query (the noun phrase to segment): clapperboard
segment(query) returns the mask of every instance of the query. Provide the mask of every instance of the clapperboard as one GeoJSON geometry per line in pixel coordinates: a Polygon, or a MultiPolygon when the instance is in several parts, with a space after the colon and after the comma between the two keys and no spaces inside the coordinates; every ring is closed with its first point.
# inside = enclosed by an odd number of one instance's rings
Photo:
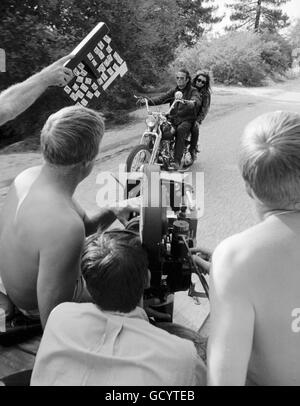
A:
{"type": "Polygon", "coordinates": [[[106,90],[110,85],[118,76],[122,77],[127,71],[127,66],[117,51],[113,48],[108,28],[105,23],[100,22],[81,42],[73,51],[74,58],[64,64],[74,72],[74,78],[64,87],[64,91],[69,99],[71,99],[75,104],[79,104],[86,107],[96,107],[102,92],[106,90]]]}

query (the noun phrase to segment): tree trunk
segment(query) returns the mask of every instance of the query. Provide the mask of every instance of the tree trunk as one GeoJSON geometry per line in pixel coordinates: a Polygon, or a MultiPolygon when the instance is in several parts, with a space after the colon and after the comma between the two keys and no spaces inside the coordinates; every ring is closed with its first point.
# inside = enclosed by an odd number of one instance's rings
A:
{"type": "Polygon", "coordinates": [[[262,0],[258,0],[257,3],[256,12],[255,23],[254,30],[256,33],[259,29],[261,13],[261,6],[262,0]]]}

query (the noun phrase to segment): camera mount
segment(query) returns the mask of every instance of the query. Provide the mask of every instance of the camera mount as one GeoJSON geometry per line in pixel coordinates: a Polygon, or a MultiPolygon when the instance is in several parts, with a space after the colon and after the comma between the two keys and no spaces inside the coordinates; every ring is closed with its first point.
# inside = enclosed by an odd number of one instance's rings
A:
{"type": "MultiPolygon", "coordinates": [[[[196,252],[197,216],[194,210],[195,205],[192,200],[193,186],[187,182],[178,174],[163,173],[158,165],[145,165],[142,173],[137,173],[137,179],[141,201],[140,216],[134,218],[128,223],[126,228],[139,232],[144,246],[148,253],[149,267],[151,274],[151,284],[149,289],[146,293],[147,297],[157,298],[162,307],[167,301],[169,296],[178,291],[189,290],[190,296],[199,296],[198,292],[195,292],[191,277],[192,273],[197,274],[208,298],[209,292],[208,285],[204,275],[206,270],[200,269],[196,264],[192,252],[196,252]]],[[[131,190],[137,187],[128,181],[125,191],[125,199],[131,197],[131,190]]]]}

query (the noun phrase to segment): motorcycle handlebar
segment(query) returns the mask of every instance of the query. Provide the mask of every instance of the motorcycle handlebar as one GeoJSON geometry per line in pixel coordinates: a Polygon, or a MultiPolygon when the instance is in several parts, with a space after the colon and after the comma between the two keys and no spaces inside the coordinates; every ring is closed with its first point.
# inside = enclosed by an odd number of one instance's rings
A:
{"type": "MultiPolygon", "coordinates": [[[[192,100],[179,99],[175,99],[170,107],[167,112],[161,113],[160,111],[160,114],[166,115],[170,114],[171,111],[177,103],[179,103],[186,104],[184,103],[188,102],[192,100]]],[[[145,97],[139,97],[135,95],[134,96],[139,102],[139,100],[143,100],[145,103],[148,114],[149,112],[149,103],[147,98],[145,97]]]]}
{"type": "Polygon", "coordinates": [[[133,97],[137,99],[137,103],[140,101],[144,101],[146,106],[147,112],[149,112],[149,106],[148,99],[145,97],[133,95],[135,96],[133,97]]]}
{"type": "Polygon", "coordinates": [[[165,114],[167,115],[170,114],[171,111],[177,103],[179,103],[186,104],[184,103],[188,102],[192,100],[179,99],[175,99],[169,109],[165,114]]]}

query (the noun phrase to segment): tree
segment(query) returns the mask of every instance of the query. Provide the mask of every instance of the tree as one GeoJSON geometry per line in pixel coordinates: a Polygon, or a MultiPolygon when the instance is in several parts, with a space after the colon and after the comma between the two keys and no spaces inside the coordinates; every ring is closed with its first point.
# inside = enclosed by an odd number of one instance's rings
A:
{"type": "Polygon", "coordinates": [[[179,42],[183,42],[187,45],[191,45],[196,43],[199,38],[204,34],[205,27],[209,27],[209,25],[217,23],[221,21],[223,17],[213,17],[213,13],[219,8],[211,4],[215,0],[176,0],[175,4],[176,3],[179,9],[177,20],[180,29],[178,38],[179,42]],[[205,3],[209,3],[210,4],[205,6],[205,3]]]}
{"type": "Polygon", "coordinates": [[[181,67],[188,66],[193,77],[197,70],[201,69],[210,71],[215,81],[226,84],[234,84],[241,83],[247,86],[259,85],[263,84],[264,80],[269,77],[275,78],[282,77],[291,66],[292,60],[292,50],[286,39],[276,33],[265,32],[261,34],[251,31],[234,31],[218,37],[201,39],[193,47],[180,46],[176,53],[176,59],[169,69],[173,71],[181,67]]]}
{"type": "Polygon", "coordinates": [[[297,19],[296,23],[295,24],[290,30],[289,35],[288,33],[289,40],[293,48],[297,48],[300,49],[300,19],[297,19]]]}
{"type": "Polygon", "coordinates": [[[267,30],[271,32],[275,32],[289,25],[289,17],[279,7],[291,0],[235,0],[235,3],[226,4],[227,7],[232,9],[230,20],[236,23],[226,28],[229,30],[234,30],[244,28],[244,29],[253,30],[257,32],[267,30]]]}
{"type": "MultiPolygon", "coordinates": [[[[103,21],[109,27],[114,47],[118,49],[128,66],[128,73],[121,80],[115,81],[101,97],[101,108],[104,113],[128,108],[130,102],[134,103],[132,95],[136,91],[142,92],[145,85],[158,83],[162,73],[174,58],[175,50],[182,41],[188,46],[202,36],[206,26],[220,19],[212,17],[216,7],[204,4],[214,0],[22,0],[0,0],[0,45],[5,49],[7,57],[7,72],[0,77],[0,90],[13,82],[20,81],[72,50],[98,22],[103,21]]],[[[16,121],[26,122],[29,126],[21,125],[14,131],[24,137],[31,132],[36,133],[45,115],[61,106],[59,88],[54,98],[44,95],[45,103],[40,100],[23,116],[16,121]]],[[[8,124],[14,126],[16,122],[8,124]]]]}
{"type": "Polygon", "coordinates": [[[278,33],[268,32],[266,31],[260,34],[260,39],[262,43],[262,48],[261,57],[264,62],[266,72],[271,76],[277,73],[284,75],[287,70],[292,67],[292,48],[289,42],[282,36],[278,33]]]}
{"type": "Polygon", "coordinates": [[[190,45],[202,36],[205,27],[220,19],[212,17],[216,7],[204,4],[212,0],[59,0],[1,0],[0,10],[1,14],[0,35],[1,47],[6,49],[9,65],[7,79],[12,78],[20,80],[49,63],[57,57],[69,51],[100,21],[104,21],[109,28],[115,45],[127,62],[130,74],[125,76],[125,82],[129,78],[143,84],[157,82],[161,72],[170,62],[174,57],[175,50],[181,42],[190,45]]]}

